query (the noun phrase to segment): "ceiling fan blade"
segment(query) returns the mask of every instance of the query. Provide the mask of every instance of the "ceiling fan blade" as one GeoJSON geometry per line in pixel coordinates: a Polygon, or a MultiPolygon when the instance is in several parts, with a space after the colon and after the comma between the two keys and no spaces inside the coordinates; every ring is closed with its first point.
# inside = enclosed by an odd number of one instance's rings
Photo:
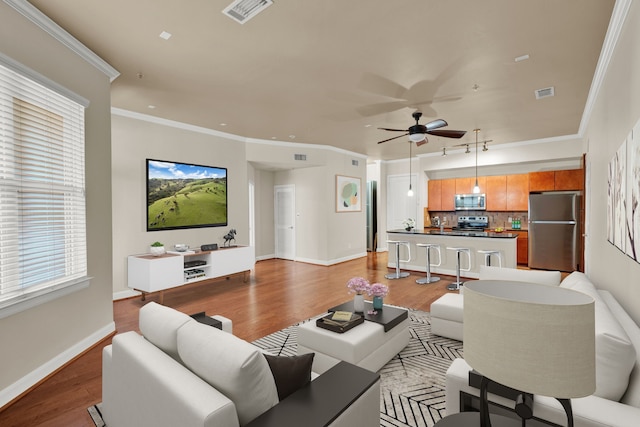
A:
{"type": "Polygon", "coordinates": [[[387,139],[383,140],[378,142],[378,144],[393,140],[405,136],[409,135],[409,133],[408,133],[401,135],[387,139]]]}
{"type": "Polygon", "coordinates": [[[425,125],[428,131],[434,130],[443,127],[448,126],[448,124],[445,120],[439,119],[437,119],[430,122],[425,125]]]}
{"type": "Polygon", "coordinates": [[[427,131],[427,133],[432,135],[450,138],[460,138],[466,134],[466,131],[452,130],[434,130],[432,131],[427,131]]]}
{"type": "Polygon", "coordinates": [[[425,135],[425,138],[421,141],[416,142],[416,146],[418,147],[425,144],[429,142],[427,137],[425,135]]]}
{"type": "Polygon", "coordinates": [[[378,128],[379,130],[392,131],[396,131],[407,132],[407,129],[400,129],[384,128],[378,128]]]}

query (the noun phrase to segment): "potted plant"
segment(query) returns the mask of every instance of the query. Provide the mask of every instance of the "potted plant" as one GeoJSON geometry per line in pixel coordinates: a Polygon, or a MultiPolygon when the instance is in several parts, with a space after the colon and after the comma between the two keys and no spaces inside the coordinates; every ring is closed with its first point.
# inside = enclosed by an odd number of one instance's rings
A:
{"type": "Polygon", "coordinates": [[[160,256],[164,254],[165,252],[165,248],[163,243],[156,241],[150,245],[150,253],[154,256],[160,256]]]}

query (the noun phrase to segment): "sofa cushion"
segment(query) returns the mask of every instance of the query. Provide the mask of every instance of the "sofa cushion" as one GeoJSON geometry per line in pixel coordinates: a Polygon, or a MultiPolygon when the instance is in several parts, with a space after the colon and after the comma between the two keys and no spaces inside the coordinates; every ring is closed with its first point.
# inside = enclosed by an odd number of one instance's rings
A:
{"type": "Polygon", "coordinates": [[[636,354],[634,346],[623,328],[612,313],[591,281],[582,272],[574,272],[562,282],[561,286],[567,288],[587,294],[595,300],[596,365],[596,390],[594,395],[611,400],[618,401],[622,398],[628,386],[630,375],[636,361],[636,354]]]}
{"type": "Polygon", "coordinates": [[[177,332],[178,353],[184,364],[189,369],[233,401],[237,409],[240,425],[244,425],[278,403],[278,394],[274,379],[268,364],[261,351],[256,347],[239,338],[215,328],[194,321],[183,325],[177,332]]]}
{"type": "Polygon", "coordinates": [[[264,354],[268,363],[276,384],[279,400],[282,400],[292,393],[306,385],[311,381],[311,376],[313,361],[315,353],[307,353],[307,354],[292,356],[279,356],[264,354]]]}
{"type": "Polygon", "coordinates": [[[492,266],[481,265],[479,271],[479,280],[508,280],[526,282],[555,286],[559,286],[561,279],[561,273],[557,271],[528,270],[511,268],[503,268],[492,266]]]}
{"type": "Polygon", "coordinates": [[[142,334],[147,340],[176,360],[180,361],[177,348],[177,330],[187,322],[195,322],[191,317],[186,314],[165,306],[150,301],[139,310],[139,327],[142,334]]]}

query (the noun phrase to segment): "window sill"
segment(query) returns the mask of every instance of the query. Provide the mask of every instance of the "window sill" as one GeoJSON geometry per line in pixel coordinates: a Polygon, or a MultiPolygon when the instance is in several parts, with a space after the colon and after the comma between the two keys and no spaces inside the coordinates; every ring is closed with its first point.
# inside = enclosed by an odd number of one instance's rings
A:
{"type": "Polygon", "coordinates": [[[5,318],[40,305],[70,294],[83,289],[87,288],[90,284],[91,277],[86,276],[54,287],[25,293],[0,302],[0,319],[5,318]]]}

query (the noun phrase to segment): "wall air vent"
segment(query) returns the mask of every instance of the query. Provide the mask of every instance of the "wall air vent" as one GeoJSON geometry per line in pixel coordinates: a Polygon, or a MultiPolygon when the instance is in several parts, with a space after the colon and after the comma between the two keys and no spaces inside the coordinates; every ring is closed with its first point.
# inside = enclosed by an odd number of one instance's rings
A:
{"type": "Polygon", "coordinates": [[[359,164],[358,160],[356,160],[352,159],[352,166],[358,166],[359,164]]]}
{"type": "Polygon", "coordinates": [[[268,7],[273,4],[273,0],[234,0],[231,4],[224,9],[222,13],[228,16],[241,24],[243,24],[268,7]]]}
{"type": "Polygon", "coordinates": [[[554,88],[555,87],[549,87],[547,88],[539,89],[535,90],[535,93],[536,99],[540,99],[548,97],[552,97],[555,95],[554,88]]]}
{"type": "Polygon", "coordinates": [[[294,154],[294,160],[301,161],[305,161],[307,160],[306,156],[307,158],[306,154],[294,154]]]}

